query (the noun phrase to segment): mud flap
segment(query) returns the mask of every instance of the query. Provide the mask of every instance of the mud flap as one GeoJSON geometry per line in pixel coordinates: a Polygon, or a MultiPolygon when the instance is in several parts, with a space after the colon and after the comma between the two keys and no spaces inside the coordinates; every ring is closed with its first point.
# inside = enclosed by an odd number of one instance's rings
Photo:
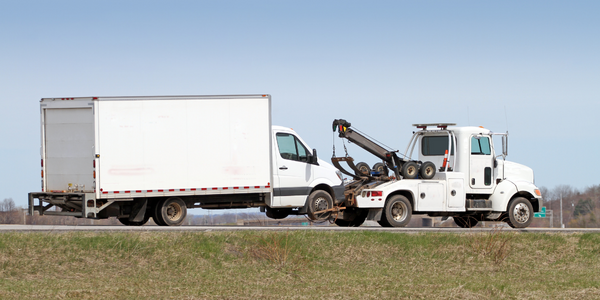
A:
{"type": "Polygon", "coordinates": [[[369,209],[369,211],[366,219],[369,220],[376,221],[380,221],[381,219],[383,209],[381,208],[377,209],[369,209]]]}
{"type": "Polygon", "coordinates": [[[129,221],[132,222],[140,222],[144,220],[145,215],[147,208],[147,199],[144,199],[140,200],[136,200],[132,208],[132,211],[129,217],[129,221]]]}

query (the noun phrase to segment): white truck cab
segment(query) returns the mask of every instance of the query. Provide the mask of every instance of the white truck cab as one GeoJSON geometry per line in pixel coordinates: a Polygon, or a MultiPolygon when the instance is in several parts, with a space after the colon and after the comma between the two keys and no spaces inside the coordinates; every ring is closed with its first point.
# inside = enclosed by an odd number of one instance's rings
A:
{"type": "MultiPolygon", "coordinates": [[[[344,191],[341,173],[329,163],[317,158],[316,150],[309,151],[310,147],[293,129],[279,126],[273,126],[273,172],[273,199],[267,210],[268,217],[280,217],[287,216],[295,208],[301,207],[300,212],[310,214],[311,202],[320,200],[310,196],[312,192],[321,190],[326,191],[333,197],[322,200],[321,207],[333,205],[334,197],[343,199],[344,191]]],[[[314,206],[320,203],[312,203],[312,207],[320,209],[314,206]]]]}

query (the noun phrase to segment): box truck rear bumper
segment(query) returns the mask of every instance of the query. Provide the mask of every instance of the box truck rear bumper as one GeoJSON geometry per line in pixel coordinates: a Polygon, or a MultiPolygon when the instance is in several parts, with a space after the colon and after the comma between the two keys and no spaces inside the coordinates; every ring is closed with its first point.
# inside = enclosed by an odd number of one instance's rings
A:
{"type": "Polygon", "coordinates": [[[33,216],[36,211],[41,215],[47,215],[70,216],[86,218],[97,218],[98,213],[113,203],[115,200],[107,200],[97,201],[94,193],[75,192],[67,193],[36,192],[34,193],[29,193],[29,214],[33,216]],[[53,207],[59,208],[55,210],[49,210],[53,207]],[[38,199],[36,206],[35,199],[38,199]]]}

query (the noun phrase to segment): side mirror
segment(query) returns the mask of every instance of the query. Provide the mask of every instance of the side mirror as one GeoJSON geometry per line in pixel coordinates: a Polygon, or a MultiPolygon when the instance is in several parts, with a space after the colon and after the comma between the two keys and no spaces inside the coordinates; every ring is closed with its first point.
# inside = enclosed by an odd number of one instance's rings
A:
{"type": "Polygon", "coordinates": [[[309,162],[310,164],[319,165],[318,162],[317,152],[316,149],[313,149],[312,155],[310,156],[310,160],[309,162]]]}
{"type": "Polygon", "coordinates": [[[504,134],[502,137],[502,151],[504,156],[507,156],[508,154],[508,131],[505,136],[504,134]]]}

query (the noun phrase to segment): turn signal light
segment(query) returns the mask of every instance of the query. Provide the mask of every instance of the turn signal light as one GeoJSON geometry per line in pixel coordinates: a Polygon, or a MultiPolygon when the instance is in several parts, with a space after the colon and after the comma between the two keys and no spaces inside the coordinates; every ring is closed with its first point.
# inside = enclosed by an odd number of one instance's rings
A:
{"type": "Polygon", "coordinates": [[[537,189],[536,188],[535,193],[537,196],[541,196],[541,193],[539,189],[537,189]]]}

